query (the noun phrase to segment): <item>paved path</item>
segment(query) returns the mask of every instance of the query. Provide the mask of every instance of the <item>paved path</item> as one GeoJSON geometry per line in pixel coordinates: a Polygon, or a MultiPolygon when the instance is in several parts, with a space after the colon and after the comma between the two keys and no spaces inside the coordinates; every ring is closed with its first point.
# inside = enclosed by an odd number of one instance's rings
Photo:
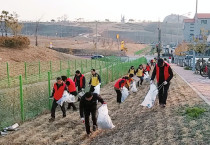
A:
{"type": "Polygon", "coordinates": [[[210,79],[206,78],[203,77],[197,74],[193,74],[193,71],[189,70],[184,70],[184,68],[182,67],[180,67],[175,64],[171,64],[172,69],[189,85],[204,101],[210,105],[210,79]]]}

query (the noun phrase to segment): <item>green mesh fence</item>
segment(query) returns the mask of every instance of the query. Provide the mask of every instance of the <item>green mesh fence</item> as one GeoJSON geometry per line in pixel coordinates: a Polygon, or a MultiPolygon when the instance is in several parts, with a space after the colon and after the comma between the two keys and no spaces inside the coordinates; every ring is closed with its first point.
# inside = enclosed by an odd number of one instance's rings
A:
{"type": "Polygon", "coordinates": [[[6,69],[6,73],[0,74],[0,129],[17,122],[19,123],[32,118],[50,109],[52,102],[49,98],[51,94],[53,86],[55,82],[56,77],[63,75],[69,76],[73,79],[75,71],[77,69],[82,71],[86,78],[86,91],[90,90],[89,89],[88,84],[91,76],[90,71],[91,68],[96,68],[97,73],[99,73],[101,77],[102,81],[102,87],[108,83],[117,79],[121,77],[126,74],[131,65],[137,66],[142,63],[146,63],[146,58],[141,58],[128,62],[121,62],[119,58],[110,57],[112,58],[101,60],[78,60],[43,62],[17,63],[13,64],[1,63],[0,65],[1,69],[0,72],[3,72],[4,69],[6,69]],[[16,73],[20,74],[19,76],[15,76],[15,73],[12,71],[17,71],[16,73]],[[8,65],[11,69],[9,67],[9,77],[7,77],[8,71],[8,65]]]}

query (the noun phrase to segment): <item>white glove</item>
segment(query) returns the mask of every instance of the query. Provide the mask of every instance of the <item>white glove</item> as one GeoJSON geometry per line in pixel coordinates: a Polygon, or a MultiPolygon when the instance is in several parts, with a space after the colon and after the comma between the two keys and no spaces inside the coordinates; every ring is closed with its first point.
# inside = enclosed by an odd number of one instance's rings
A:
{"type": "Polygon", "coordinates": [[[155,82],[152,80],[151,79],[150,84],[153,84],[155,82]]]}
{"type": "Polygon", "coordinates": [[[164,81],[163,84],[166,85],[169,83],[166,81],[164,81]]]}
{"type": "Polygon", "coordinates": [[[82,123],[85,123],[85,119],[83,118],[81,118],[82,123]]]}

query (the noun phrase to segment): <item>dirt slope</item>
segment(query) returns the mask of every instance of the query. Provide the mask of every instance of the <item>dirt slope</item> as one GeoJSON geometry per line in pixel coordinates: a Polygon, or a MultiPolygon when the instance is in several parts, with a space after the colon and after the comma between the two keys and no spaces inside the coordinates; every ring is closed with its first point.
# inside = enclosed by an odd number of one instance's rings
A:
{"type": "Polygon", "coordinates": [[[112,130],[108,131],[96,131],[90,138],[86,138],[84,124],[81,123],[78,112],[67,111],[67,118],[62,118],[62,114],[61,111],[57,111],[56,116],[56,121],[52,123],[48,123],[48,121],[50,114],[45,114],[38,117],[21,125],[20,130],[4,137],[0,137],[0,144],[44,144],[67,144],[71,145],[84,144],[97,144],[101,145],[106,144],[120,144],[118,145],[126,144],[146,144],[144,145],[153,144],[210,144],[208,133],[210,130],[210,124],[209,120],[210,114],[208,113],[206,117],[199,120],[191,120],[186,123],[185,117],[177,113],[179,108],[181,109],[187,104],[191,106],[198,105],[205,105],[205,103],[197,96],[195,92],[190,88],[176,75],[172,81],[169,93],[168,103],[165,109],[160,108],[157,104],[157,100],[155,107],[150,110],[139,105],[143,100],[148,90],[149,84],[145,82],[136,94],[131,94],[121,106],[120,109],[116,103],[116,94],[112,87],[114,83],[110,83],[102,89],[101,94],[102,96],[108,104],[109,113],[113,122],[116,127],[112,130]],[[202,120],[202,127],[200,126],[201,122],[202,120]]]}
{"type": "Polygon", "coordinates": [[[47,49],[49,48],[39,47],[31,46],[27,49],[17,49],[1,48],[0,46],[0,62],[16,62],[33,61],[39,61],[37,60],[44,61],[55,60],[74,59],[79,58],[72,55],[61,53],[53,50],[47,49]]]}

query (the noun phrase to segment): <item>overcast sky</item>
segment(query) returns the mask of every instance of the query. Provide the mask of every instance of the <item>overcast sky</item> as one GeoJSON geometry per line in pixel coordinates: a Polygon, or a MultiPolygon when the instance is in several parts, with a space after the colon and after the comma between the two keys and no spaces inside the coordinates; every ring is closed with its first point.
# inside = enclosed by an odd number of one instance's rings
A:
{"type": "MultiPolygon", "coordinates": [[[[74,20],[77,18],[83,18],[86,20],[98,20],[102,21],[105,19],[109,19],[112,21],[120,21],[121,14],[125,15],[125,19],[144,20],[149,20],[154,21],[163,20],[166,15],[173,14],[179,14],[181,15],[186,13],[191,12],[191,18],[195,12],[195,6],[196,0],[0,0],[0,11],[5,10],[11,12],[16,12],[20,16],[19,19],[24,20],[36,20],[42,17],[42,21],[49,21],[53,19],[57,20],[57,18],[65,14],[67,15],[69,20],[74,20]]],[[[199,0],[198,8],[198,12],[203,13],[210,13],[210,0],[199,0]]]]}

